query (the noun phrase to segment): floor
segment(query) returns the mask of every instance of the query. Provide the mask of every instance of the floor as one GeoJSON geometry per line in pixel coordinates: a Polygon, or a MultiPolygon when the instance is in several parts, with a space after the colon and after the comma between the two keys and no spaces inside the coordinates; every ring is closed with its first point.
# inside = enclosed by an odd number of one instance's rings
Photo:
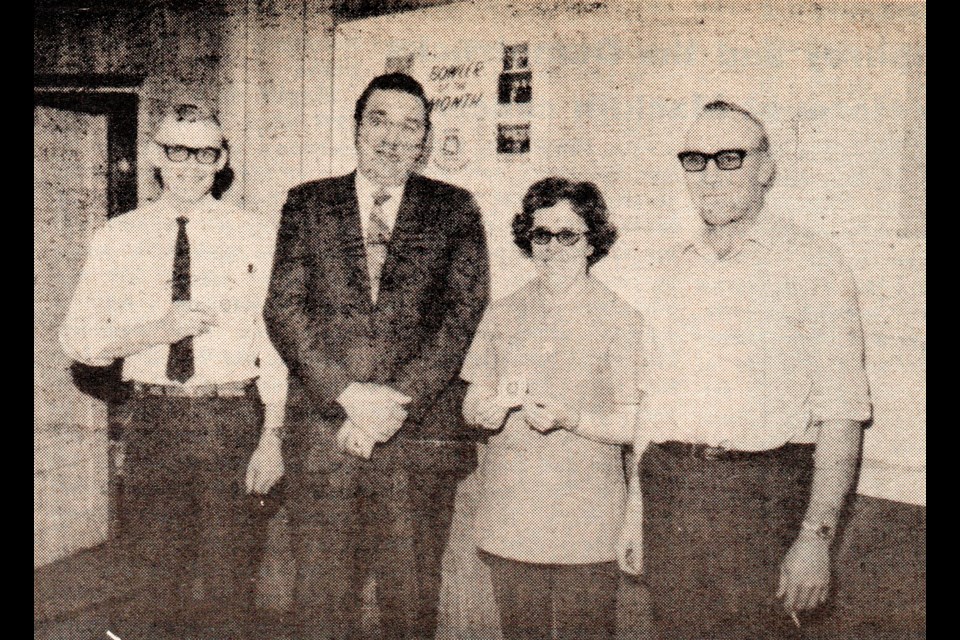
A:
{"type": "MultiPolygon", "coordinates": [[[[831,606],[822,612],[820,626],[808,630],[808,637],[817,640],[918,640],[926,637],[926,508],[859,496],[838,552],[837,587],[831,606]]],[[[127,571],[123,554],[107,544],[39,568],[35,573],[34,635],[37,640],[108,640],[110,607],[122,606],[147,576],[136,576],[127,571]]],[[[438,640],[500,640],[488,580],[471,550],[467,514],[460,512],[455,523],[444,565],[444,584],[438,640]]],[[[285,555],[282,512],[271,523],[271,548],[261,576],[262,639],[284,640],[284,610],[289,602],[289,557],[285,555]]],[[[643,640],[647,639],[646,595],[642,584],[624,576],[618,614],[620,639],[643,640]]],[[[371,594],[367,603],[367,621],[372,623],[377,613],[371,594]]]]}

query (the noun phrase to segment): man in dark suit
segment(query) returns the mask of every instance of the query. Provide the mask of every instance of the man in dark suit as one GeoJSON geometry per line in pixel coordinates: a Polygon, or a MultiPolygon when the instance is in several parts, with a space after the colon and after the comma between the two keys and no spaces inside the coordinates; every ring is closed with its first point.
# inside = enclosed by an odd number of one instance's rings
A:
{"type": "Polygon", "coordinates": [[[395,73],[374,78],[357,101],[355,116],[358,169],[351,174],[302,184],[292,189],[284,206],[265,316],[269,334],[291,371],[284,453],[290,491],[288,501],[296,573],[294,598],[298,638],[359,638],[361,593],[368,574],[374,573],[384,638],[431,638],[435,632],[441,562],[451,522],[457,483],[476,467],[474,436],[459,416],[466,385],[456,377],[489,297],[488,259],[480,213],[472,195],[462,189],[412,173],[423,154],[430,128],[429,104],[419,83],[407,75],[395,73]]]}

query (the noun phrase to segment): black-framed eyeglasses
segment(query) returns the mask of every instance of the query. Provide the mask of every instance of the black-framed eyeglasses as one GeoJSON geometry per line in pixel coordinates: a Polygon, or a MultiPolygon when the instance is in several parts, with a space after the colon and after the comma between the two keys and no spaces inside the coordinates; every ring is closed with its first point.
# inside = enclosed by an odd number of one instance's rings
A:
{"type": "Polygon", "coordinates": [[[422,141],[426,127],[424,122],[411,119],[406,119],[400,122],[392,121],[384,115],[378,112],[365,113],[362,121],[373,130],[385,135],[387,131],[395,128],[399,130],[402,141],[406,144],[418,144],[422,141]]]}
{"type": "Polygon", "coordinates": [[[203,164],[213,164],[218,161],[223,149],[211,147],[197,148],[192,148],[180,145],[164,145],[164,150],[167,158],[172,162],[185,162],[192,154],[198,163],[203,164]]]}
{"type": "Polygon", "coordinates": [[[684,170],[688,172],[699,172],[705,170],[708,163],[711,159],[715,162],[717,169],[727,171],[741,168],[745,157],[748,153],[748,150],[740,149],[727,149],[720,150],[713,154],[707,154],[695,151],[685,151],[678,154],[678,158],[684,170]]]}
{"type": "Polygon", "coordinates": [[[583,237],[584,233],[567,228],[562,228],[558,231],[554,232],[544,227],[535,227],[529,233],[529,239],[533,244],[542,245],[547,245],[554,237],[563,246],[569,247],[575,245],[583,237]]]}

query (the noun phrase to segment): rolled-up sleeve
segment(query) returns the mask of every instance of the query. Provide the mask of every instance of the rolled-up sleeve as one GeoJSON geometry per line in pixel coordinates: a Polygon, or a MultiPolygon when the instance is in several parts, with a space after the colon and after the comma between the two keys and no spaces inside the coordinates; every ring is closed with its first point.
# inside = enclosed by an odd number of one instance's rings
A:
{"type": "Polygon", "coordinates": [[[811,384],[810,407],[813,421],[850,420],[864,422],[871,418],[871,401],[865,367],[864,342],[860,310],[856,287],[851,270],[842,262],[837,252],[824,251],[818,264],[819,270],[808,279],[810,285],[807,303],[807,330],[810,346],[811,384]]]}
{"type": "Polygon", "coordinates": [[[105,228],[101,229],[92,239],[86,260],[63,322],[58,333],[60,343],[66,355],[73,360],[94,366],[105,366],[113,363],[113,357],[104,357],[100,355],[106,345],[115,340],[117,335],[112,316],[114,309],[110,295],[112,262],[108,253],[109,245],[105,228]]]}

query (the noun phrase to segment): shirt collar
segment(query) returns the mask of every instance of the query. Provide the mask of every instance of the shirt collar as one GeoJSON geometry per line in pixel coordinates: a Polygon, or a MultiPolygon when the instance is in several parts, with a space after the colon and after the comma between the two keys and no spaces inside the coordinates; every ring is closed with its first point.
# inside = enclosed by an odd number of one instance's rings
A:
{"type": "Polygon", "coordinates": [[[382,189],[391,196],[391,201],[398,204],[402,198],[405,186],[405,183],[400,185],[385,187],[379,185],[368,178],[358,170],[355,173],[355,186],[357,198],[361,211],[365,211],[372,206],[374,194],[379,190],[382,189]]]}
{"type": "MultiPolygon", "coordinates": [[[[744,230],[741,245],[733,250],[727,257],[733,257],[740,253],[748,243],[753,243],[767,250],[772,249],[776,243],[779,218],[763,209],[755,222],[744,230]]],[[[699,224],[694,232],[680,245],[680,253],[686,253],[692,251],[702,256],[716,256],[715,250],[705,241],[706,231],[704,224],[699,224]]]]}
{"type": "Polygon", "coordinates": [[[181,215],[185,215],[190,220],[194,220],[201,216],[205,213],[216,208],[219,203],[209,192],[187,212],[184,214],[179,213],[170,203],[169,198],[165,195],[160,198],[157,203],[161,209],[164,218],[174,220],[181,215]]]}
{"type": "Polygon", "coordinates": [[[584,277],[573,283],[561,294],[556,296],[546,287],[545,278],[539,275],[536,279],[533,292],[537,302],[543,306],[545,310],[551,310],[581,301],[585,293],[592,286],[593,278],[588,272],[584,277]]]}

